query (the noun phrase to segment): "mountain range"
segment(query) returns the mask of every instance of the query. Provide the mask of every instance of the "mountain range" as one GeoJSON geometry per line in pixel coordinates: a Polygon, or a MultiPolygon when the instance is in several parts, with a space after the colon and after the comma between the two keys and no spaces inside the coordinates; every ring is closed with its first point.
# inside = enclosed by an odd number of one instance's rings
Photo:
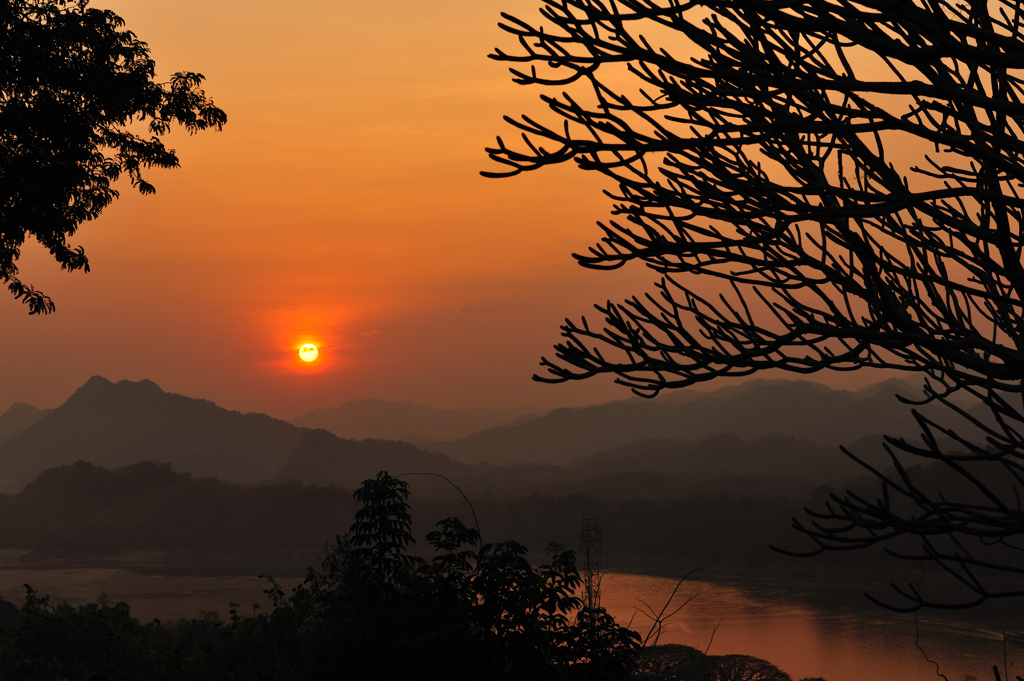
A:
{"type": "MultiPolygon", "coordinates": [[[[589,407],[559,410],[484,429],[457,440],[418,447],[410,443],[378,438],[352,439],[257,414],[229,411],[205,400],[167,393],[150,381],[111,381],[94,376],[61,406],[46,412],[19,403],[0,418],[0,492],[15,492],[45,470],[80,460],[111,469],[145,461],[169,463],[175,471],[237,483],[297,480],[306,484],[353,488],[378,471],[424,475],[416,480],[416,490],[429,496],[452,496],[451,483],[479,497],[510,498],[538,494],[590,494],[604,499],[677,498],[718,494],[795,497],[822,485],[840,485],[863,471],[840,452],[836,444],[851,443],[856,454],[885,466],[880,433],[913,435],[917,431],[908,409],[897,404],[893,393],[914,394],[911,384],[893,380],[853,394],[805,381],[755,381],[709,393],[681,391],[653,400],[630,399],[589,407]]],[[[356,413],[372,414],[360,427],[373,435],[386,425],[388,412],[394,414],[390,428],[410,434],[418,421],[437,411],[404,403],[362,401],[336,409],[357,426],[356,413]]],[[[434,432],[468,427],[470,420],[449,409],[450,423],[434,432]]]]}

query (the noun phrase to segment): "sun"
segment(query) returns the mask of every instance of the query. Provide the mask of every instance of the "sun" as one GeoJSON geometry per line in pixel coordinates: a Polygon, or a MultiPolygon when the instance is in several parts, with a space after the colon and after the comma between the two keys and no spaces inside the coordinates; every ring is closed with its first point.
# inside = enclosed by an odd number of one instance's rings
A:
{"type": "Polygon", "coordinates": [[[301,346],[299,350],[299,356],[301,360],[308,363],[314,361],[318,356],[319,352],[317,347],[312,344],[308,343],[301,346]]]}

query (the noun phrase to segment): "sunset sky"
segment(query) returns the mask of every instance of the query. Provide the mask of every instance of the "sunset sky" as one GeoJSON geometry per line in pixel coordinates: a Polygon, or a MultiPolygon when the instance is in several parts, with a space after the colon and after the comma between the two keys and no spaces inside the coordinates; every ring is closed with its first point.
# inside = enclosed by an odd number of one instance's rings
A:
{"type": "Polygon", "coordinates": [[[224,407],[288,417],[357,398],[405,399],[441,407],[564,407],[629,396],[608,379],[558,387],[530,381],[541,355],[550,355],[563,317],[585,314],[593,303],[641,292],[654,276],[640,267],[614,273],[593,273],[576,266],[570,253],[585,250],[599,235],[594,222],[606,218],[610,202],[601,194],[602,180],[568,166],[505,180],[485,180],[478,171],[494,168],[483,150],[497,135],[514,136],[501,116],[541,111],[537,91],[515,85],[504,66],[485,57],[497,45],[514,52],[516,43],[497,27],[501,11],[532,16],[536,0],[392,0],[381,2],[314,0],[297,5],[261,0],[156,0],[94,0],[91,6],[112,9],[151,47],[162,80],[178,70],[196,70],[207,76],[206,91],[230,117],[224,131],[169,137],[182,162],[181,169],[149,173],[158,194],[143,198],[124,184],[121,199],[75,237],[90,257],[93,272],[64,274],[37,245],[24,248],[21,277],[52,296],[58,311],[47,317],[29,317],[24,305],[0,295],[0,411],[17,400],[52,408],[95,373],[113,380],[150,378],[169,391],[211,399],[224,407]],[[296,350],[307,341],[321,346],[319,361],[302,366],[296,350]]]}

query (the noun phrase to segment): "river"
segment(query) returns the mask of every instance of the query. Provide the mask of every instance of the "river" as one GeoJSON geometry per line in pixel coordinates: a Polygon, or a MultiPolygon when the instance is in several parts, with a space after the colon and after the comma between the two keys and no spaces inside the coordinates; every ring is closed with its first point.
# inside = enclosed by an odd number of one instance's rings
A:
{"type": "MultiPolygon", "coordinates": [[[[662,628],[659,642],[685,644],[717,655],[744,654],[766,659],[796,679],[821,676],[829,681],[937,681],[940,672],[951,681],[993,681],[992,666],[997,663],[1002,674],[1004,663],[1003,631],[929,613],[918,617],[916,640],[914,616],[888,612],[866,601],[858,588],[833,588],[829,605],[822,605],[821,590],[783,587],[768,580],[709,580],[690,577],[681,584],[670,610],[689,600],[662,628]]],[[[645,636],[650,630],[650,619],[644,616],[642,600],[659,612],[678,583],[677,579],[626,573],[609,572],[602,577],[601,604],[621,623],[633,621],[632,627],[645,636]]],[[[1011,678],[1023,672],[1024,648],[1009,645],[1005,662],[1011,678]]]]}

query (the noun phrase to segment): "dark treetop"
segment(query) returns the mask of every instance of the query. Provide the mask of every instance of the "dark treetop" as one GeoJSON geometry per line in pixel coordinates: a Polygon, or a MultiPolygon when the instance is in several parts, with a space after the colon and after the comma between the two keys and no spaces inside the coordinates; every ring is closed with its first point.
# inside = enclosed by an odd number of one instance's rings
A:
{"type": "Polygon", "coordinates": [[[124,172],[143,195],[156,189],[143,178],[143,170],[152,167],[173,168],[179,165],[177,156],[158,139],[178,123],[191,132],[224,125],[227,116],[200,90],[201,73],[176,72],[167,83],[155,83],[155,67],[147,45],[123,27],[125,22],[113,12],[87,8],[88,0],[10,0],[0,5],[0,279],[17,299],[23,299],[32,314],[53,312],[54,305],[50,298],[19,279],[17,261],[26,238],[32,236],[45,246],[65,271],[90,270],[84,250],[67,242],[83,222],[95,219],[118,194],[112,185],[124,172]]]}

